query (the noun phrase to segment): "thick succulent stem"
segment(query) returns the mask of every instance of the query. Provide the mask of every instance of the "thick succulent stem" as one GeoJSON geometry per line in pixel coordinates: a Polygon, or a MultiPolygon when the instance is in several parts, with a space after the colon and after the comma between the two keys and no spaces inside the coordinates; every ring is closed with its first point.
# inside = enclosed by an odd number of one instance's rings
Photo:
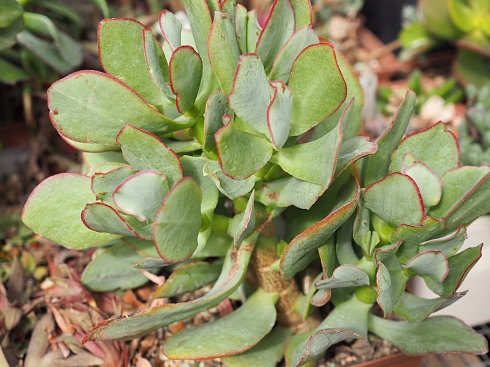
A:
{"type": "Polygon", "coordinates": [[[280,272],[271,268],[271,265],[278,260],[276,249],[277,237],[272,222],[268,221],[260,229],[261,234],[252,256],[252,265],[259,285],[265,290],[271,292],[279,292],[280,297],[276,305],[278,314],[277,319],[280,324],[287,327],[299,327],[303,322],[301,315],[295,309],[294,305],[301,294],[298,285],[294,279],[288,279],[282,276],[280,272]]]}

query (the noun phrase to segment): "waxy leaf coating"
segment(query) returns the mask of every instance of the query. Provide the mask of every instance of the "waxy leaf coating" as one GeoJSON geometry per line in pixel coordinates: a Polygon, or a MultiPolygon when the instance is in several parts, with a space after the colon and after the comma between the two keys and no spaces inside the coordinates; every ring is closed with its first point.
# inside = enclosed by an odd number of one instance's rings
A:
{"type": "Polygon", "coordinates": [[[253,347],[270,332],[276,321],[276,311],[275,304],[278,298],[278,293],[269,293],[259,289],[239,308],[230,314],[213,322],[202,324],[196,327],[184,330],[169,337],[166,342],[164,349],[165,355],[171,359],[192,359],[196,360],[217,358],[241,353],[253,347]]]}
{"type": "Polygon", "coordinates": [[[304,48],[310,45],[319,43],[318,35],[309,27],[304,27],[297,30],[289,39],[279,52],[272,66],[269,77],[270,80],[278,80],[284,83],[288,83],[292,66],[295,60],[304,48]]]}
{"type": "Polygon", "coordinates": [[[168,181],[170,188],[183,177],[182,167],[178,156],[161,141],[155,136],[128,124],[120,132],[117,137],[117,142],[121,147],[123,155],[126,161],[139,170],[154,170],[164,174],[168,181]]]}
{"type": "MultiPolygon", "coordinates": [[[[98,32],[99,58],[104,71],[118,79],[130,87],[146,101],[150,104],[157,105],[162,103],[162,95],[159,90],[153,82],[147,68],[143,50],[144,48],[143,30],[147,29],[145,26],[135,20],[123,18],[104,19],[99,23],[98,32]]],[[[160,49],[160,57],[165,57],[160,49]]],[[[158,42],[152,37],[155,44],[158,42]]]]}
{"type": "Polygon", "coordinates": [[[135,175],[130,177],[118,186],[114,191],[112,195],[113,201],[117,208],[126,214],[135,216],[139,221],[154,221],[156,215],[169,189],[164,175],[155,171],[148,170],[142,171],[135,175]]]}
{"type": "Polygon", "coordinates": [[[346,85],[337,63],[334,51],[332,46],[327,44],[317,44],[308,46],[298,56],[294,62],[292,67],[288,85],[292,92],[293,96],[293,105],[291,135],[300,135],[319,123],[336,111],[345,100],[347,91],[346,85]],[[317,65],[322,65],[321,69],[317,65]]]}
{"type": "Polygon", "coordinates": [[[50,117],[53,124],[60,134],[75,142],[86,143],[93,143],[105,145],[116,145],[116,137],[120,130],[127,124],[131,124],[144,130],[155,133],[166,133],[182,129],[190,125],[188,121],[176,122],[166,117],[151,107],[137,94],[127,86],[109,75],[95,71],[78,71],[54,83],[48,90],[48,106],[50,110],[50,117]]]}
{"type": "Polygon", "coordinates": [[[172,12],[166,10],[162,10],[159,15],[159,19],[158,21],[160,29],[166,41],[169,45],[172,52],[176,49],[181,46],[181,39],[182,25],[172,12]]]}
{"type": "Polygon", "coordinates": [[[177,263],[187,260],[194,252],[198,245],[197,239],[201,223],[201,208],[202,194],[198,185],[194,179],[186,177],[175,184],[167,195],[157,215],[153,228],[153,234],[156,247],[159,254],[166,262],[173,263],[177,263]]]}
{"type": "Polygon", "coordinates": [[[229,176],[236,179],[246,179],[262,168],[271,158],[273,149],[271,144],[265,137],[241,131],[234,126],[235,122],[230,120],[229,115],[227,124],[218,131],[216,135],[216,144],[218,151],[220,164],[224,173],[229,176]]]}
{"type": "Polygon", "coordinates": [[[201,81],[203,64],[199,54],[190,46],[181,46],[174,51],[170,60],[169,66],[170,84],[172,91],[176,96],[176,106],[179,112],[183,114],[192,108],[196,99],[201,81]]]}
{"type": "Polygon", "coordinates": [[[234,29],[229,15],[225,13],[217,12],[216,11],[213,24],[209,33],[208,46],[208,54],[211,65],[214,72],[223,92],[228,93],[232,90],[233,79],[240,55],[240,51],[237,42],[234,29]]]}
{"type": "Polygon", "coordinates": [[[293,9],[289,0],[275,0],[270,10],[269,15],[257,41],[255,52],[261,59],[265,70],[269,71],[279,51],[293,33],[295,29],[295,22],[293,9]]]}
{"type": "Polygon", "coordinates": [[[415,226],[420,225],[425,215],[424,206],[420,192],[414,181],[409,176],[398,173],[393,173],[382,180],[368,187],[364,193],[364,202],[366,207],[384,220],[393,225],[397,226],[404,224],[415,226]]]}
{"type": "Polygon", "coordinates": [[[461,321],[451,316],[434,316],[420,322],[412,324],[404,321],[397,321],[384,319],[370,314],[369,319],[369,330],[384,339],[395,345],[405,353],[410,354],[440,353],[442,352],[483,354],[487,352],[488,348],[486,340],[483,335],[478,334],[468,326],[461,321]]]}
{"type": "Polygon", "coordinates": [[[459,155],[459,149],[457,141],[455,137],[442,122],[425,130],[416,132],[403,139],[397,149],[393,154],[390,167],[390,171],[401,171],[402,161],[405,154],[409,153],[425,164],[440,178],[447,172],[460,166],[459,155]]]}
{"type": "Polygon", "coordinates": [[[47,179],[37,186],[27,200],[22,212],[22,220],[30,229],[48,239],[68,248],[81,249],[96,246],[120,237],[120,236],[107,233],[98,233],[87,228],[83,223],[80,216],[82,211],[87,203],[96,199],[90,188],[91,183],[90,178],[79,174],[58,174],[47,179]]]}
{"type": "Polygon", "coordinates": [[[228,97],[230,106],[239,117],[244,122],[257,131],[267,136],[269,132],[267,121],[267,114],[273,91],[269,85],[263,66],[259,57],[254,54],[241,55],[234,77],[232,90],[228,97]]]}

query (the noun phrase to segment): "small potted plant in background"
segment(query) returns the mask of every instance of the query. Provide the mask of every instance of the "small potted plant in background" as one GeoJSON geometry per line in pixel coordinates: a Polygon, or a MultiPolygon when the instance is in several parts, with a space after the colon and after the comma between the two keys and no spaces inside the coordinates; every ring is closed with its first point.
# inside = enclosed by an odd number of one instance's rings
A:
{"type": "Polygon", "coordinates": [[[481,86],[488,82],[489,69],[488,62],[490,55],[490,5],[489,1],[471,0],[466,1],[452,0],[420,0],[418,4],[419,16],[417,20],[406,25],[400,33],[399,39],[403,48],[400,55],[402,59],[408,60],[444,42],[452,42],[457,48],[457,53],[454,61],[453,70],[456,78],[464,85],[473,84],[481,86]]]}
{"type": "Polygon", "coordinates": [[[167,303],[103,321],[88,332],[84,341],[128,340],[188,318],[231,297],[238,300],[236,310],[223,318],[178,332],[167,339],[163,351],[169,359],[221,359],[228,366],[274,366],[283,359],[288,366],[313,365],[333,345],[347,339],[367,339],[370,334],[385,339],[407,354],[456,352],[480,354],[487,352],[486,339],[452,316],[429,317],[432,312],[463,297],[457,287],[480,256],[481,245],[458,253],[464,237],[465,226],[489,210],[489,167],[461,167],[457,140],[441,123],[403,139],[415,102],[415,94],[408,92],[395,117],[377,144],[358,135],[362,97],[353,74],[329,44],[320,41],[311,27],[311,7],[308,0],[275,0],[263,29],[258,25],[256,12],[230,1],[184,0],[192,31],[185,29],[172,13],[163,10],[158,21],[165,40],[163,49],[149,28],[129,19],[107,19],[99,25],[99,57],[105,73],[81,70],[55,83],[48,92],[51,121],[62,137],[83,152],[86,172],[61,174],[48,178],[33,191],[24,208],[22,219],[34,232],[72,249],[97,248],[81,279],[88,288],[100,291],[137,287],[148,281],[140,269],[167,274],[168,280],[155,291],[155,297],[171,298],[215,283],[203,296],[187,302],[167,303]],[[408,280],[419,275],[439,297],[424,300],[404,291],[408,280]]]}

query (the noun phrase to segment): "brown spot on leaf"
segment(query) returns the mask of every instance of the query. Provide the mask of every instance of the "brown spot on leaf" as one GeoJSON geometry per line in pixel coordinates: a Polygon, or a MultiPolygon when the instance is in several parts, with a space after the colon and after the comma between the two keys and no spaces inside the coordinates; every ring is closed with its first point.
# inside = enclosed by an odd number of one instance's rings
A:
{"type": "Polygon", "coordinates": [[[276,192],[271,192],[267,194],[267,198],[272,201],[277,201],[279,197],[278,198],[278,193],[276,192]]]}

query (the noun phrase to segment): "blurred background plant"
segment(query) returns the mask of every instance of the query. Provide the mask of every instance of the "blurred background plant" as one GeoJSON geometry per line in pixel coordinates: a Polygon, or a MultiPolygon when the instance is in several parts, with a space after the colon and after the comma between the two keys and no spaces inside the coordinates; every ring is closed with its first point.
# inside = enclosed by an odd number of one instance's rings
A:
{"type": "Polygon", "coordinates": [[[481,165],[483,164],[490,165],[490,83],[480,88],[473,85],[467,87],[466,92],[468,99],[468,105],[466,111],[466,123],[460,125],[458,130],[460,143],[462,164],[469,165],[481,165]]]}
{"type": "Polygon", "coordinates": [[[453,72],[458,81],[464,85],[473,84],[480,86],[488,82],[490,74],[490,2],[486,0],[418,0],[418,11],[415,16],[409,16],[409,20],[400,33],[399,39],[403,48],[400,57],[404,60],[413,59],[429,50],[448,42],[458,48],[453,67],[453,72]]]}

